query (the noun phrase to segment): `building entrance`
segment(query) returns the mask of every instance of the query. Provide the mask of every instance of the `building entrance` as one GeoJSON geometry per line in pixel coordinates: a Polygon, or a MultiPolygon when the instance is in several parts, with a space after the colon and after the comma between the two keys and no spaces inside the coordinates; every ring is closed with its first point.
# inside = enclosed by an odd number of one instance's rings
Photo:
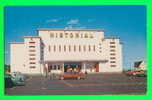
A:
{"type": "Polygon", "coordinates": [[[65,62],[64,65],[64,72],[80,72],[82,68],[81,63],[79,62],[65,62]]]}

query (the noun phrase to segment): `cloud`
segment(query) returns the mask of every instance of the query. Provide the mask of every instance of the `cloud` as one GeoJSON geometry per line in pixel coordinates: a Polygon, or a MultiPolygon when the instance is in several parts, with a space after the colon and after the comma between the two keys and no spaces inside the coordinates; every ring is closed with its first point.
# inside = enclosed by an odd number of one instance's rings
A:
{"type": "Polygon", "coordinates": [[[51,23],[51,22],[55,23],[59,21],[61,19],[50,19],[46,20],[46,23],[51,23]]]}
{"type": "Polygon", "coordinates": [[[75,27],[71,25],[69,25],[64,28],[66,29],[86,29],[88,27],[83,26],[75,27]]]}
{"type": "Polygon", "coordinates": [[[72,19],[68,21],[67,24],[78,24],[79,22],[79,20],[77,19],[72,19]]]}

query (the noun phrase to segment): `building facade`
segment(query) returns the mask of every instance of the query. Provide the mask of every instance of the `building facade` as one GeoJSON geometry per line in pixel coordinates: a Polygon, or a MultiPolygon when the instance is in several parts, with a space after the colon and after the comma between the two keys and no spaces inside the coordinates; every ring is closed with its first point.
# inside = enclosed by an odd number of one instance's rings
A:
{"type": "Polygon", "coordinates": [[[104,31],[100,30],[88,29],[39,29],[37,30],[38,34],[37,36],[24,36],[24,42],[14,42],[10,43],[10,47],[11,56],[10,60],[11,68],[11,72],[20,72],[28,74],[44,74],[49,72],[52,73],[60,73],[67,72],[70,68],[74,71],[86,72],[90,73],[107,72],[122,72],[123,68],[122,67],[122,45],[119,38],[105,38],[104,35],[104,31]]]}

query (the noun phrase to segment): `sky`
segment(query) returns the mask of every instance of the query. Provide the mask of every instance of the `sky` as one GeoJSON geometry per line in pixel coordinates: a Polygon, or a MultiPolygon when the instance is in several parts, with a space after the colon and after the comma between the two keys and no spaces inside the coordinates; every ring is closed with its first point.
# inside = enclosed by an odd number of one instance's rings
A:
{"type": "Polygon", "coordinates": [[[118,6],[119,5],[115,6],[15,6],[10,6],[5,8],[5,42],[5,62],[6,64],[10,64],[10,47],[9,42],[23,42],[23,36],[33,36],[37,35],[37,33],[36,29],[39,28],[63,28],[74,29],[100,29],[105,31],[105,37],[120,37],[120,40],[123,45],[123,66],[125,70],[127,70],[131,68],[133,68],[133,64],[135,61],[142,60],[146,61],[146,6],[133,5],[131,6],[124,5],[118,6]]]}

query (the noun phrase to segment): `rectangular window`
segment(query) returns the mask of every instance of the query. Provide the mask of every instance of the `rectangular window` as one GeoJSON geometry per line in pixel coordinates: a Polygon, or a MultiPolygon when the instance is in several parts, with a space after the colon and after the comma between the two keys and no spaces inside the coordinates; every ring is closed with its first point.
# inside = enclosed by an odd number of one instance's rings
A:
{"type": "Polygon", "coordinates": [[[69,53],[71,50],[71,46],[69,44],[69,53]]]}
{"type": "Polygon", "coordinates": [[[110,63],[117,63],[114,61],[110,61],[110,63]]]}
{"type": "Polygon", "coordinates": [[[31,44],[35,44],[35,42],[28,42],[31,44]]]}
{"type": "Polygon", "coordinates": [[[115,52],[115,50],[113,49],[111,50],[109,51],[111,52],[115,52]]]}
{"type": "Polygon", "coordinates": [[[83,48],[85,52],[86,50],[86,46],[84,44],[83,48]]]}
{"type": "Polygon", "coordinates": [[[37,68],[34,66],[30,66],[30,68],[37,68]]]}
{"type": "Polygon", "coordinates": [[[48,50],[49,48],[49,53],[51,51],[51,47],[50,44],[48,50]]]}
{"type": "Polygon", "coordinates": [[[81,46],[79,44],[79,52],[81,52],[81,46]]]}
{"type": "Polygon", "coordinates": [[[114,57],[110,57],[110,59],[117,59],[114,57]]]}
{"type": "Polygon", "coordinates": [[[37,54],[28,54],[31,56],[35,56],[37,54]]]}
{"type": "Polygon", "coordinates": [[[29,58],[29,60],[35,60],[35,58],[29,58]]]}
{"type": "Polygon", "coordinates": [[[95,46],[94,44],[93,49],[95,52],[95,46]]]}
{"type": "Polygon", "coordinates": [[[89,51],[91,51],[91,46],[89,44],[88,49],[89,47],[89,51]]]}
{"type": "Polygon", "coordinates": [[[35,48],[35,46],[29,46],[29,48],[35,48]]]}
{"type": "Polygon", "coordinates": [[[29,50],[29,52],[35,52],[37,50],[29,50]]]}
{"type": "Polygon", "coordinates": [[[74,44],[74,53],[76,50],[76,46],[74,44]]]}
{"type": "Polygon", "coordinates": [[[54,53],[56,50],[56,46],[54,44],[54,53]]]}
{"type": "Polygon", "coordinates": [[[66,51],[66,46],[64,44],[64,51],[66,51]]]}
{"type": "Polygon", "coordinates": [[[37,64],[35,62],[31,62],[28,64],[37,64]]]}
{"type": "Polygon", "coordinates": [[[115,44],[115,42],[110,42],[110,44],[115,44]]]}
{"type": "Polygon", "coordinates": [[[115,53],[111,53],[110,55],[117,55],[115,53]]]}
{"type": "Polygon", "coordinates": [[[116,65],[111,65],[111,67],[116,67],[116,65]]]}
{"type": "Polygon", "coordinates": [[[59,52],[61,52],[61,45],[59,45],[59,52]]]}
{"type": "Polygon", "coordinates": [[[115,48],[117,46],[110,46],[110,48],[115,48]]]}

